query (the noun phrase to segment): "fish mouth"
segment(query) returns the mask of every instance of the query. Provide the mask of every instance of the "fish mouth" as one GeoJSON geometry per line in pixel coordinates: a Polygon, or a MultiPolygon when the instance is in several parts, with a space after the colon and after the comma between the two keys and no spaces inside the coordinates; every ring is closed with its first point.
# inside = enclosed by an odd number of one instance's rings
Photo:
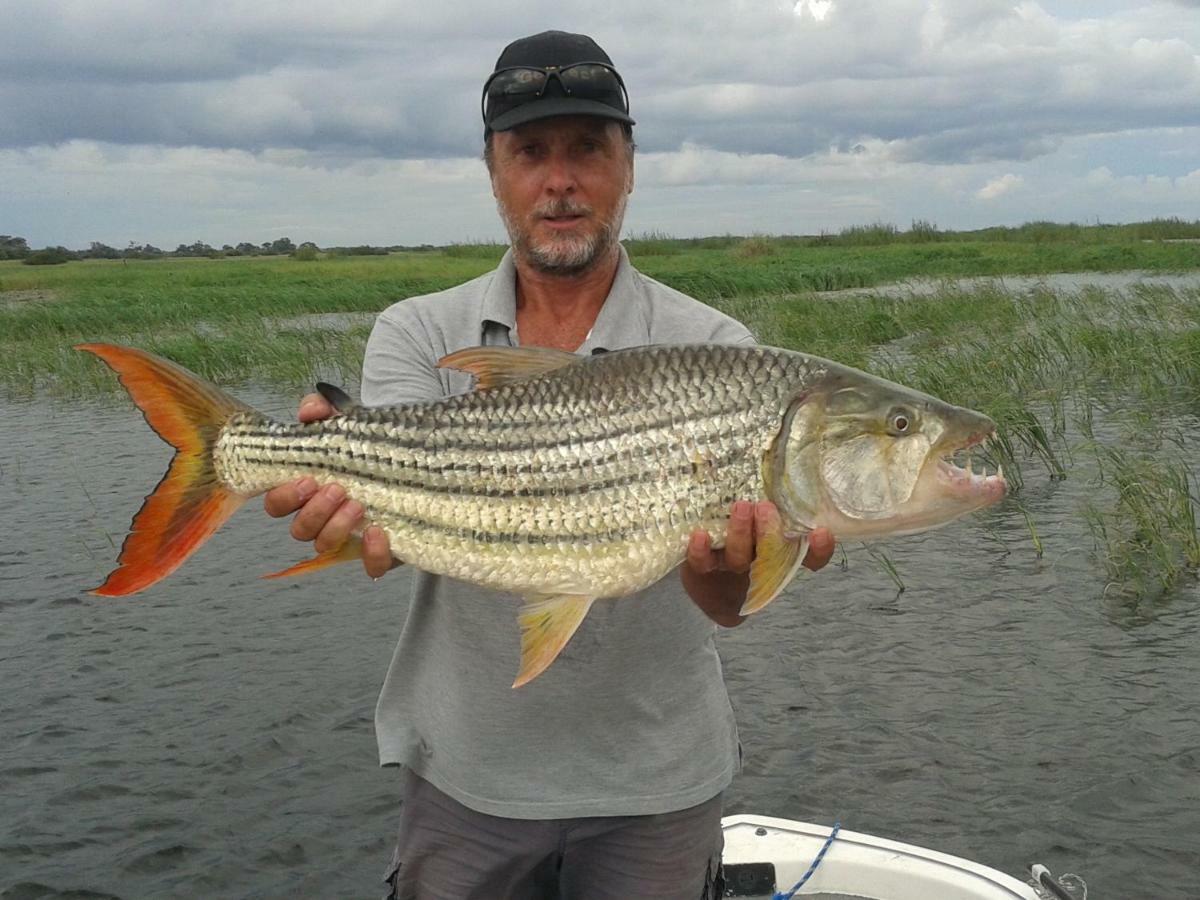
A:
{"type": "Polygon", "coordinates": [[[972,433],[962,442],[938,458],[936,469],[940,481],[955,493],[976,496],[986,500],[998,499],[1005,494],[1007,487],[1001,464],[997,464],[995,473],[989,473],[986,461],[981,461],[977,470],[973,452],[977,450],[984,455],[991,452],[991,441],[994,436],[994,429],[972,433]]]}

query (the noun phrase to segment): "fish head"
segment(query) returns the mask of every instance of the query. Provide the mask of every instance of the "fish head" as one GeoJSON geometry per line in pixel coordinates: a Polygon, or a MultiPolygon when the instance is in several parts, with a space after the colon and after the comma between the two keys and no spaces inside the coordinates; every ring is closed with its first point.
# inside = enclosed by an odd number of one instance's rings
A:
{"type": "Polygon", "coordinates": [[[808,528],[826,526],[839,538],[865,538],[925,531],[998,501],[1007,492],[1002,473],[973,472],[969,451],[994,436],[996,424],[985,415],[859,371],[833,367],[824,379],[796,399],[786,415],[776,448],[774,492],[785,518],[808,528]],[[952,457],[966,453],[967,466],[959,466],[952,457]]]}

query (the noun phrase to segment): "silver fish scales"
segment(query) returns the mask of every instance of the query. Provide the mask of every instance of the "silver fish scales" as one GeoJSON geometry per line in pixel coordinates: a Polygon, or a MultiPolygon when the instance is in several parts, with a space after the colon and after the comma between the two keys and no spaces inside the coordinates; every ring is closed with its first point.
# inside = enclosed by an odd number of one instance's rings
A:
{"type": "MultiPolygon", "coordinates": [[[[690,533],[705,528],[721,547],[732,501],[770,498],[782,513],[777,530],[759,536],[744,613],[756,612],[777,596],[798,571],[811,529],[826,525],[838,536],[867,537],[932,528],[1004,495],[1004,478],[957,467],[946,457],[991,435],[995,427],[987,417],[827,360],[772,347],[703,345],[642,347],[588,358],[537,348],[473,348],[453,354],[440,363],[473,373],[480,390],[435,401],[374,410],[359,407],[335,387],[319,386],[340,415],[308,425],[280,423],[263,416],[173,363],[131,348],[82,344],[114,368],[153,428],[179,451],[167,476],[138,513],[116,569],[96,593],[124,595],[151,585],[179,566],[246,498],[305,474],[322,484],[337,482],[365,508],[364,522],[382,527],[397,558],[429,571],[521,594],[522,660],[516,686],[542,673],[569,639],[596,599],[629,595],[663,577],[684,558],[690,533]]],[[[297,574],[358,556],[361,545],[353,542],[279,574],[297,574]]]]}
{"type": "Polygon", "coordinates": [[[248,413],[232,419],[215,447],[220,479],[237,493],[254,494],[306,473],[323,483],[337,481],[366,508],[365,519],[384,528],[396,556],[422,569],[518,593],[567,593],[610,598],[632,593],[659,579],[681,561],[692,529],[706,527],[720,546],[730,503],[739,498],[763,496],[761,457],[774,439],[794,385],[821,371],[801,357],[763,348],[657,347],[638,353],[617,352],[552,373],[439,401],[379,410],[349,409],[341,417],[310,425],[279,424],[248,413]]]}

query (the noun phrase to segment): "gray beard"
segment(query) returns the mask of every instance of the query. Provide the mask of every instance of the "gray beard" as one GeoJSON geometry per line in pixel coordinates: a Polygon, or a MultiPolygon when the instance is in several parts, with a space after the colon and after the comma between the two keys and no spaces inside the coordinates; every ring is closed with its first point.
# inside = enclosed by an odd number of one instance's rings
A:
{"type": "MultiPolygon", "coordinates": [[[[611,216],[594,235],[566,236],[539,244],[534,243],[530,233],[510,215],[502,201],[497,200],[498,212],[507,230],[514,252],[541,274],[563,277],[575,276],[588,271],[607,256],[619,239],[628,195],[623,193],[611,216]]],[[[547,210],[539,210],[537,214],[546,214],[547,210]]]]}

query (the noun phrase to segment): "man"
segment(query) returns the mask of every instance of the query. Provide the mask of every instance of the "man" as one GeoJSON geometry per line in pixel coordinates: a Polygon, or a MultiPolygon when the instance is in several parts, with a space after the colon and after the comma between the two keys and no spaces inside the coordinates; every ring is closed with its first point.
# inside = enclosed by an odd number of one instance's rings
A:
{"type": "MultiPolygon", "coordinates": [[[[735,503],[725,549],[714,552],[706,532],[694,533],[678,577],[670,576],[634,597],[597,605],[550,670],[520,691],[509,687],[518,655],[514,597],[417,571],[412,603],[377,706],[376,723],[382,764],[406,767],[399,841],[388,877],[394,898],[643,898],[692,900],[715,895],[721,847],[720,797],[739,764],[738,737],[714,642],[713,622],[733,627],[747,589],[756,525],[778,514],[770,503],[735,503]]],[[[650,343],[754,341],[741,324],[634,271],[618,239],[633,176],[632,125],[624,85],[605,52],[587,36],[545,31],[505,47],[484,89],[485,161],[512,247],[495,271],[449,291],[399,302],[379,316],[364,361],[363,402],[372,406],[433,399],[470,388],[467,375],[434,367],[445,354],[479,344],[545,346],[586,354],[650,343]]],[[[323,550],[339,546],[362,518],[362,509],[334,485],[320,490],[307,478],[267,494],[267,511],[276,516],[298,511],[291,533],[323,550]]],[[[377,578],[393,565],[385,535],[373,526],[364,532],[364,566],[377,578]]],[[[806,564],[819,569],[832,553],[832,538],[817,533],[806,564]]],[[[312,395],[301,406],[301,419],[327,417],[333,410],[312,395]]]]}

